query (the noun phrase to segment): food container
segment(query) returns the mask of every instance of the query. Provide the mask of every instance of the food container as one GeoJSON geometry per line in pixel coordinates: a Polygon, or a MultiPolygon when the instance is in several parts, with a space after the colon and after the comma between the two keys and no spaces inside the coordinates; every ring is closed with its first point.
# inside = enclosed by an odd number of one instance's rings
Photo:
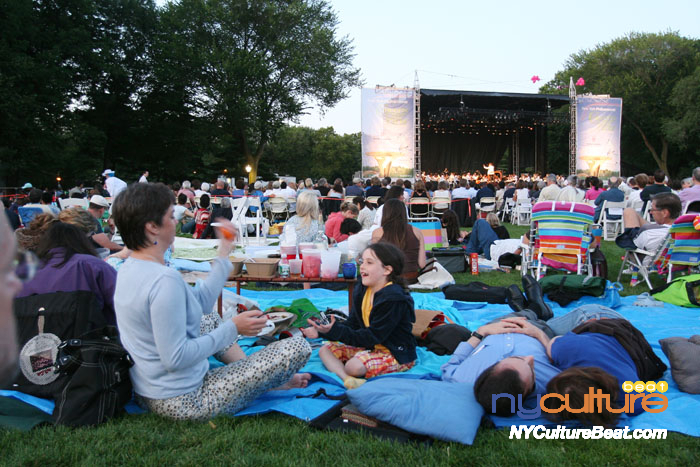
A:
{"type": "Polygon", "coordinates": [[[316,278],[320,277],[321,265],[321,254],[320,250],[305,250],[304,253],[305,253],[302,262],[302,272],[305,278],[316,278]]]}
{"type": "Polygon", "coordinates": [[[241,274],[244,262],[244,258],[230,258],[230,260],[233,266],[233,270],[232,271],[229,275],[229,280],[230,280],[241,274]]]}
{"type": "Polygon", "coordinates": [[[257,258],[253,260],[247,260],[244,262],[248,275],[252,277],[270,278],[275,277],[277,270],[279,259],[275,258],[257,258]]]}
{"type": "Polygon", "coordinates": [[[308,250],[315,249],[315,245],[312,243],[300,243],[298,246],[298,251],[300,260],[301,259],[303,259],[303,254],[304,250],[308,250]]]}
{"type": "Polygon", "coordinates": [[[294,259],[297,257],[297,249],[296,245],[293,245],[289,246],[281,246],[280,249],[280,254],[282,259],[287,259],[285,260],[294,259]]]}
{"type": "Polygon", "coordinates": [[[341,255],[340,251],[321,251],[321,277],[325,279],[336,279],[338,276],[341,255]]]}
{"type": "Polygon", "coordinates": [[[474,275],[478,275],[479,273],[478,258],[478,254],[476,253],[471,253],[470,256],[470,262],[471,274],[474,275]]]}

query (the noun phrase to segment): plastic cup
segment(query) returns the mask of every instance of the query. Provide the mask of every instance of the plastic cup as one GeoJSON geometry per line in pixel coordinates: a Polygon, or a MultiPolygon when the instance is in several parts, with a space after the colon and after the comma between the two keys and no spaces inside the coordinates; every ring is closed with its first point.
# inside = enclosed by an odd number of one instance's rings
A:
{"type": "Polygon", "coordinates": [[[306,250],[302,262],[302,273],[305,278],[315,278],[320,277],[321,261],[321,251],[313,249],[315,250],[306,250]]]}
{"type": "Polygon", "coordinates": [[[321,277],[327,279],[334,279],[338,277],[338,274],[340,263],[341,254],[340,251],[321,251],[321,277]]]}
{"type": "Polygon", "coordinates": [[[343,278],[348,279],[355,279],[357,274],[356,266],[354,262],[347,262],[342,265],[343,278]]]}
{"type": "Polygon", "coordinates": [[[302,265],[303,261],[300,259],[290,259],[289,262],[290,270],[290,274],[293,275],[300,275],[302,270],[302,265]]]}

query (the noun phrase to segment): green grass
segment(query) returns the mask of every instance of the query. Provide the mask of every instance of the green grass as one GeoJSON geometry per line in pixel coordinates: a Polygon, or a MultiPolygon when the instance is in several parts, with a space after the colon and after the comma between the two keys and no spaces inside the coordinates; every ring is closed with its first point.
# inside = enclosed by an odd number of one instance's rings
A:
{"type": "MultiPolygon", "coordinates": [[[[211,423],[173,422],[151,414],[121,417],[96,428],[39,427],[30,432],[0,431],[0,465],[68,465],[121,464],[178,465],[229,464],[261,466],[298,465],[379,465],[466,465],[470,464],[495,465],[697,465],[700,461],[700,439],[672,433],[664,440],[509,440],[509,431],[481,428],[473,446],[435,441],[431,447],[413,444],[398,444],[377,439],[362,433],[339,433],[314,430],[301,420],[281,415],[269,415],[253,417],[218,417],[211,423]]],[[[478,280],[493,285],[520,284],[519,273],[488,272],[475,276],[460,273],[455,276],[458,283],[478,280]]],[[[607,258],[610,278],[615,278],[619,269],[622,251],[611,242],[604,242],[603,250],[607,258]]],[[[627,285],[622,294],[646,292],[646,286],[639,285],[632,290],[627,285]]],[[[523,234],[525,227],[509,227],[512,236],[523,234]]]]}

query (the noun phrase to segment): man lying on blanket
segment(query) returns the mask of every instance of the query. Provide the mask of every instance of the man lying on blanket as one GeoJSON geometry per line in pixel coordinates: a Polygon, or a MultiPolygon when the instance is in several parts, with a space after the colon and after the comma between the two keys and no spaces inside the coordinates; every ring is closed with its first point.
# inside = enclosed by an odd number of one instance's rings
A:
{"type": "MultiPolygon", "coordinates": [[[[469,340],[460,344],[455,351],[452,358],[441,368],[443,381],[474,383],[476,398],[488,414],[492,413],[492,394],[508,393],[516,397],[521,394],[524,400],[522,405],[531,409],[536,402],[536,396],[546,394],[549,381],[560,373],[560,369],[551,361],[546,346],[542,343],[556,336],[566,334],[580,324],[590,320],[605,318],[624,318],[612,309],[597,305],[584,305],[562,316],[543,321],[532,311],[527,309],[509,314],[480,327],[473,333],[469,340]],[[527,322],[539,329],[544,337],[538,338],[526,334],[521,318],[526,318],[527,322]]],[[[496,414],[503,416],[512,416],[508,399],[500,397],[496,409],[496,414]]]]}

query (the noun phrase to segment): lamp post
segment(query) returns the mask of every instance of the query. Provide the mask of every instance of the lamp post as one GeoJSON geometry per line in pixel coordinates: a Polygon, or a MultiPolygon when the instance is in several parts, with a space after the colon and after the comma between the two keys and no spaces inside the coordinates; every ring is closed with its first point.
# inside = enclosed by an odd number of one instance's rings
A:
{"type": "Polygon", "coordinates": [[[248,176],[249,180],[249,184],[255,183],[254,182],[254,181],[250,179],[250,175],[252,170],[252,168],[250,164],[248,164],[245,166],[245,170],[248,176]]]}

